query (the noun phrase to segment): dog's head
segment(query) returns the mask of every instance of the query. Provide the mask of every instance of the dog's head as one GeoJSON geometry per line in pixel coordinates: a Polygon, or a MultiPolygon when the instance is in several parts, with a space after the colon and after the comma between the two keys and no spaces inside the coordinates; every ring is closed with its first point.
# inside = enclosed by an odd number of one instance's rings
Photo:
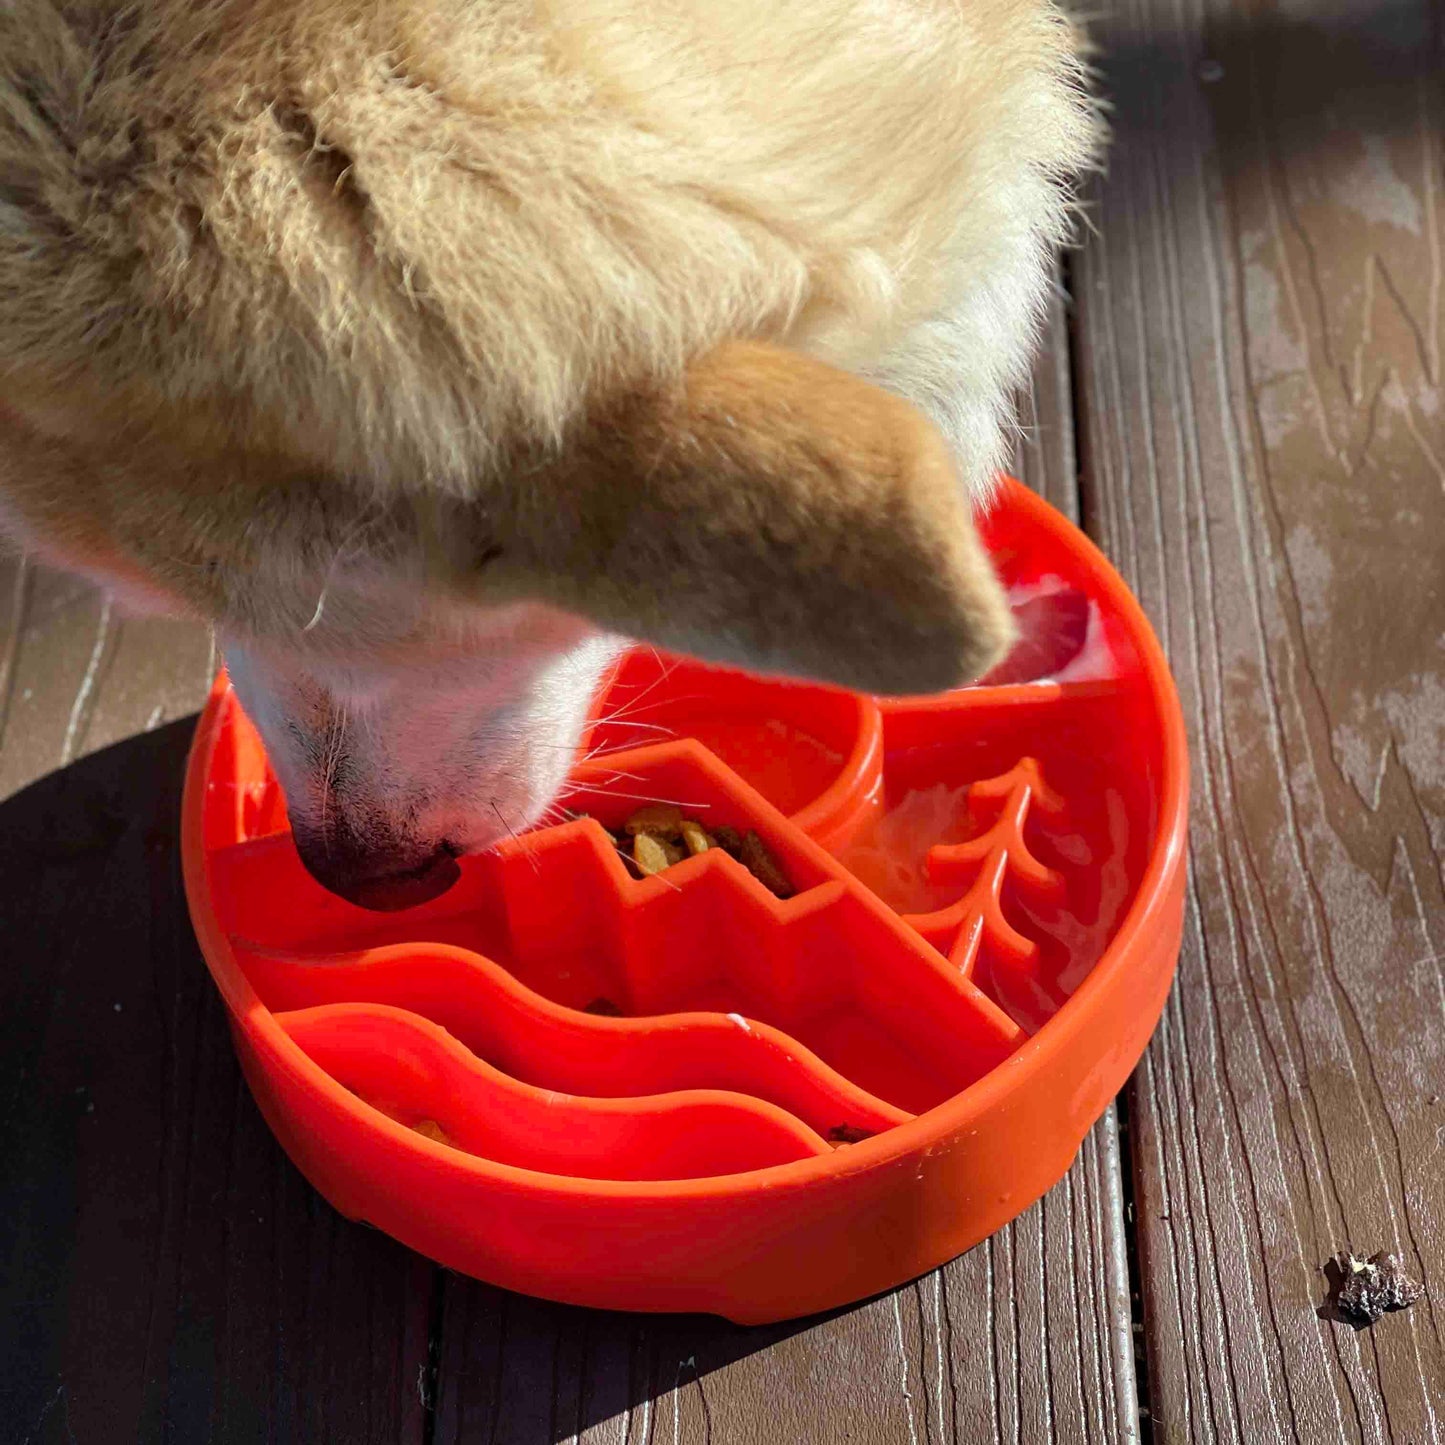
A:
{"type": "MultiPolygon", "coordinates": [[[[455,872],[451,859],[529,825],[548,807],[572,761],[592,691],[623,639],[640,639],[721,662],[896,694],[946,688],[985,670],[1011,638],[1009,612],[974,529],[970,506],[996,450],[1006,374],[1023,352],[1045,244],[1059,223],[1058,135],[1026,155],[1050,114],[1075,115],[1067,44],[1046,36],[1033,70],[1045,101],[1014,123],[1006,178],[974,200],[1005,196],[992,232],[1018,283],[982,295],[980,333],[1009,364],[983,363],[967,477],[924,415],[848,369],[817,360],[900,321],[880,299],[960,196],[909,168],[920,147],[945,155],[1005,126],[923,94],[918,24],[899,22],[900,70],[877,66],[878,115],[912,117],[856,180],[844,161],[888,140],[865,116],[815,169],[832,192],[773,199],[799,184],[796,117],[782,116],[773,160],[759,149],[757,116],[739,146],[700,144],[688,112],[670,140],[642,110],[654,93],[622,70],[602,84],[509,4],[252,5],[15,0],[0,13],[0,521],[24,542],[145,602],[183,607],[214,622],[237,689],[278,768],[303,858],[324,884],[372,906],[397,906],[437,892],[455,872]],[[866,245],[853,236],[855,212],[874,228],[866,245]]],[[[820,68],[794,76],[790,100],[826,149],[840,125],[820,108],[851,76],[820,68]]],[[[940,46],[936,73],[952,77],[955,59],[940,46]]]]}
{"type": "Polygon", "coordinates": [[[46,408],[0,406],[0,471],[12,517],[38,546],[146,603],[178,604],[214,620],[237,691],[264,738],[288,797],[297,844],[313,873],[334,890],[376,906],[419,900],[453,876],[452,858],[533,823],[555,796],[573,758],[592,692],[624,637],[722,662],[883,692],[920,692],[959,684],[990,665],[1010,637],[1009,614],[973,526],[966,494],[936,429],[904,402],[850,375],[771,346],[729,343],[690,367],[679,382],[622,395],[552,449],[517,455],[474,495],[382,494],[273,458],[210,454],[160,434],[142,440],[63,410],[64,428],[36,426],[46,408]]]}

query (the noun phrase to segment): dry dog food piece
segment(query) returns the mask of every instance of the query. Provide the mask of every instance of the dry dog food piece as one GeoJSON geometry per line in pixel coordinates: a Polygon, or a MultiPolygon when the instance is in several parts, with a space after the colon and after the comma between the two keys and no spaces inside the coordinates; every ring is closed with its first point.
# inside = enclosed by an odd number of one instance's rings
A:
{"type": "MultiPolygon", "coordinates": [[[[623,823],[622,837],[603,827],[605,832],[624,860],[642,877],[652,876],[687,858],[718,847],[743,864],[750,873],[780,898],[793,897],[794,889],[758,833],[751,831],[744,836],[726,825],[710,830],[672,804],[649,804],[637,810],[623,823]],[[625,837],[631,838],[631,849],[626,846],[625,837]]],[[[564,815],[570,822],[590,818],[586,813],[564,811],[564,815]]]]}
{"type": "Polygon", "coordinates": [[[566,809],[562,809],[564,821],[590,821],[596,823],[626,865],[633,876],[640,877],[645,875],[623,837],[611,830],[590,814],[566,809]]]}
{"type": "Polygon", "coordinates": [[[1385,1313],[1408,1308],[1420,1298],[1424,1288],[1405,1272],[1401,1258],[1397,1254],[1379,1251],[1364,1261],[1347,1252],[1338,1253],[1332,1261],[1339,1275],[1339,1282],[1332,1302],[1343,1314],[1372,1325],[1385,1313]]]}
{"type": "Polygon", "coordinates": [[[451,1141],[446,1133],[435,1120],[425,1119],[412,1126],[413,1130],[424,1137],[444,1145],[450,1145],[451,1141]]]}
{"type": "Polygon", "coordinates": [[[598,997],[585,1007],[584,1012],[595,1016],[612,1017],[622,1017],[622,1012],[615,1003],[604,997],[598,997]]]}
{"type": "Polygon", "coordinates": [[[850,1145],[862,1142],[869,1138],[874,1137],[874,1131],[870,1131],[846,1124],[842,1124],[831,1129],[828,1135],[828,1140],[836,1146],[850,1145]]]}
{"type": "Polygon", "coordinates": [[[656,835],[671,840],[681,837],[683,816],[678,806],[667,804],[650,804],[636,811],[625,823],[624,828],[627,833],[634,836],[645,833],[656,835]]]}
{"type": "Polygon", "coordinates": [[[655,833],[637,832],[633,839],[633,859],[645,877],[660,872],[680,861],[684,855],[681,848],[655,833]]]}
{"type": "Polygon", "coordinates": [[[778,897],[784,899],[791,897],[794,890],[756,831],[749,831],[742,839],[738,857],[748,871],[778,897]]]}

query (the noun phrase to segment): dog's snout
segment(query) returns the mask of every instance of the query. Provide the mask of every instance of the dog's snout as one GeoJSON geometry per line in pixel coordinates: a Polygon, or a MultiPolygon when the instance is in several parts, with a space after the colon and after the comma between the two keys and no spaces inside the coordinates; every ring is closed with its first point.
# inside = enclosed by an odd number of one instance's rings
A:
{"type": "Polygon", "coordinates": [[[443,842],[418,858],[392,849],[371,847],[353,842],[315,838],[298,833],[295,840],[302,861],[313,877],[329,891],[361,907],[378,912],[393,912],[422,905],[445,893],[461,876],[454,849],[443,842]]]}

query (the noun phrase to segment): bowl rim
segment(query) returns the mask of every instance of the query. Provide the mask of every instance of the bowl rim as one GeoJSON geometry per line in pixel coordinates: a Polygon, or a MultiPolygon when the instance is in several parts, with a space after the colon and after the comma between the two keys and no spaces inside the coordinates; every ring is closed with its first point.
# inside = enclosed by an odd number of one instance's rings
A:
{"type": "MultiPolygon", "coordinates": [[[[1065,516],[1019,482],[1005,478],[996,497],[1031,524],[1049,531],[1065,543],[1123,623],[1139,656],[1140,677],[1159,721],[1161,753],[1156,835],[1133,901],[1103,954],[1059,1011],[1007,1058],[968,1087],[914,1118],[842,1150],[744,1172],[659,1181],[586,1179],[503,1164],[429,1140],[366,1103],[319,1067],[289,1036],[246,978],[211,903],[203,811],[209,769],[231,688],[223,670],[218,674],[198,723],[187,762],[182,807],[182,860],[186,897],[201,951],[236,1025],[285,1067],[289,1076],[347,1115],[353,1127],[377,1133],[393,1146],[442,1160],[455,1172],[495,1184],[547,1194],[653,1202],[716,1201],[817,1186],[914,1156],[965,1130],[1020,1089],[1089,1025],[1110,992],[1126,985],[1132,962],[1151,933],[1166,924],[1174,884],[1185,865],[1188,815],[1189,767],[1187,736],[1176,688],[1161,646],[1140,604],[1099,548],[1065,516]]],[[[1046,697],[1038,684],[1022,683],[990,690],[1002,703],[1046,697]]],[[[904,700],[904,707],[938,705],[934,700],[904,700]]]]}

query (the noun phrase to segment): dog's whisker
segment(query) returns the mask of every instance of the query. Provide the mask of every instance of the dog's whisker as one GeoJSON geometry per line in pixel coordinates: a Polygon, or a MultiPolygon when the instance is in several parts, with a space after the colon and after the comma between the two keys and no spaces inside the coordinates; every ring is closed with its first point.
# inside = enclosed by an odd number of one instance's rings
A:
{"type": "Polygon", "coordinates": [[[675,733],[675,729],[665,724],[653,723],[624,719],[616,716],[602,718],[598,723],[598,727],[609,726],[627,727],[643,730],[665,733],[670,735],[675,733]]]}
{"type": "Polygon", "coordinates": [[[517,844],[520,850],[528,859],[536,873],[540,876],[541,866],[534,848],[528,846],[524,839],[524,835],[519,835],[505,817],[495,799],[491,799],[490,806],[513,842],[517,844]]]}
{"type": "MultiPolygon", "coordinates": [[[[625,722],[635,712],[641,710],[641,705],[650,691],[663,680],[659,679],[653,683],[636,699],[614,713],[606,714],[598,720],[598,726],[608,726],[625,722]]],[[[708,693],[696,692],[667,698],[652,705],[659,707],[694,702],[708,703],[712,700],[708,693]]],[[[661,724],[640,724],[636,722],[631,722],[626,725],[638,726],[665,727],[661,724]]]]}
{"type": "Polygon", "coordinates": [[[628,700],[627,704],[612,714],[613,718],[625,717],[650,695],[655,690],[669,679],[678,664],[674,664],[670,667],[666,667],[660,675],[649,683],[634,697],[628,700]]]}
{"type": "Polygon", "coordinates": [[[311,618],[301,629],[303,633],[309,633],[318,625],[322,617],[327,597],[327,588],[329,583],[320,590],[315,608],[311,618]]]}
{"type": "Polygon", "coordinates": [[[637,744],[628,743],[605,748],[599,748],[587,754],[581,761],[589,762],[608,757],[637,751],[637,744]]]}
{"type": "Polygon", "coordinates": [[[689,801],[668,797],[623,791],[606,786],[605,791],[607,796],[629,800],[645,802],[691,809],[703,809],[713,806],[709,801],[689,801]]]}

